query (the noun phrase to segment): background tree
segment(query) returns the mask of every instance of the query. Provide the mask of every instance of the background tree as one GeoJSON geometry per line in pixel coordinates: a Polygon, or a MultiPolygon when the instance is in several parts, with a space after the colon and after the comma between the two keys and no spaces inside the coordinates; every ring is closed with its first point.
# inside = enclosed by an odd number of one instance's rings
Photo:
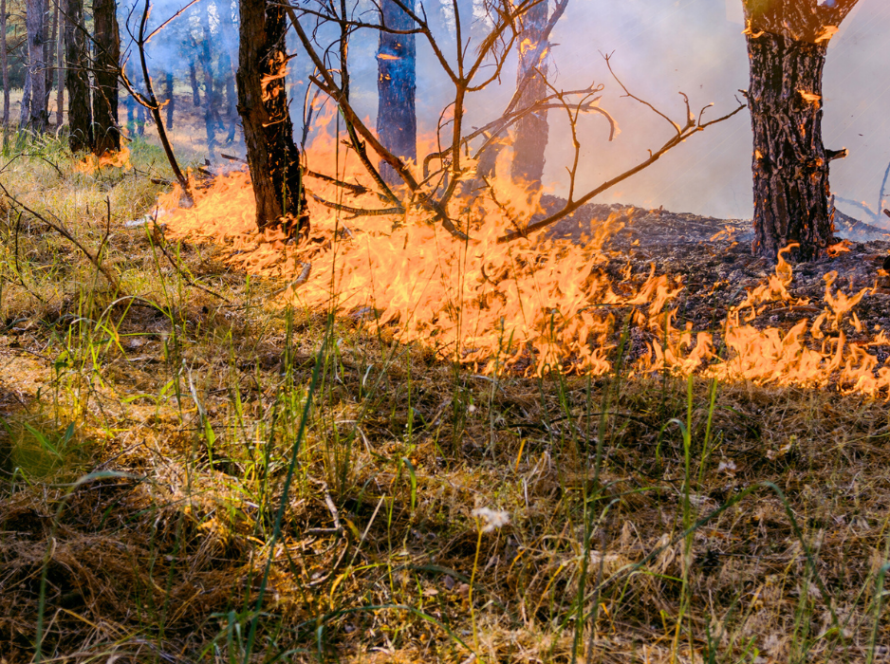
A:
{"type": "Polygon", "coordinates": [[[28,69],[21,109],[20,126],[39,132],[45,130],[47,124],[46,95],[46,29],[47,5],[46,0],[26,0],[26,25],[28,45],[28,69]]]}
{"type": "Polygon", "coordinates": [[[845,156],[847,152],[826,150],[822,140],[822,76],[829,41],[858,0],[743,0],[747,24],[745,32],[750,62],[750,85],[747,93],[753,130],[754,252],[774,259],[778,251],[793,241],[799,244],[794,256],[801,261],[820,257],[833,242],[833,210],[829,201],[829,162],[834,158],[845,156]]]}
{"type": "Polygon", "coordinates": [[[73,153],[92,147],[92,117],[88,73],[89,62],[87,48],[87,38],[83,21],[83,0],[67,0],[67,14],[64,23],[64,39],[67,65],[65,83],[68,94],[69,146],[73,153]]]}
{"type": "MultiPolygon", "coordinates": [[[[547,70],[546,59],[550,47],[549,40],[545,34],[548,21],[548,0],[541,0],[529,8],[522,18],[522,29],[518,61],[517,88],[520,92],[519,106],[528,107],[547,96],[548,90],[546,82],[547,70]]],[[[545,152],[549,136],[547,109],[540,109],[527,114],[517,122],[512,163],[512,179],[540,188],[545,162],[545,152]]]]}
{"type": "Polygon", "coordinates": [[[93,7],[95,55],[94,74],[95,84],[92,90],[93,124],[93,139],[92,150],[97,155],[120,150],[120,135],[118,113],[118,82],[120,75],[120,36],[116,13],[116,0],[94,0],[93,7]]]}
{"type": "MultiPolygon", "coordinates": [[[[377,131],[383,146],[401,159],[417,161],[417,128],[415,95],[416,91],[416,39],[414,34],[400,34],[380,29],[377,57],[378,65],[378,98],[377,131]]],[[[381,25],[394,31],[407,31],[416,28],[413,21],[394,0],[383,0],[381,4],[381,25]]],[[[382,160],[379,172],[387,184],[394,185],[402,181],[390,165],[382,160]]]]}
{"type": "Polygon", "coordinates": [[[294,234],[308,229],[308,216],[302,183],[299,151],[293,139],[293,126],[290,118],[285,81],[287,66],[285,8],[271,0],[240,0],[239,68],[237,73],[238,111],[242,119],[247,157],[256,204],[258,228],[263,229],[280,224],[286,215],[296,220],[296,225],[285,230],[294,234]]]}
{"type": "Polygon", "coordinates": [[[8,125],[10,112],[10,96],[9,65],[7,35],[7,19],[8,17],[6,0],[0,0],[0,67],[2,67],[3,99],[3,109],[2,122],[4,126],[8,125]]]}
{"type": "Polygon", "coordinates": [[[56,0],[56,9],[59,21],[56,32],[57,36],[56,53],[56,127],[62,127],[64,120],[63,116],[64,110],[64,94],[66,75],[65,65],[64,32],[65,15],[67,11],[67,4],[66,0],[56,0]]]}

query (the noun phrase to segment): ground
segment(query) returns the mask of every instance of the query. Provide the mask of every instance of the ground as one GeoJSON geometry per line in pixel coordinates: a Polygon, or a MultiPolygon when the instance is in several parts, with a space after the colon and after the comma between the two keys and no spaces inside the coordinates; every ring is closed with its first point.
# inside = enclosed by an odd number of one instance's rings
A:
{"type": "MultiPolygon", "coordinates": [[[[72,157],[49,139],[12,164],[7,156],[0,181],[9,191],[3,213],[0,354],[0,439],[5,477],[0,498],[0,662],[31,662],[39,645],[43,658],[61,662],[335,661],[382,662],[500,662],[872,662],[890,658],[883,589],[888,560],[890,425],[885,394],[868,397],[833,386],[807,387],[679,375],[668,371],[632,376],[622,366],[603,376],[486,375],[443,361],[421,344],[400,345],[362,330],[355,319],[272,305],[280,282],[247,278],[226,263],[230,248],[192,243],[169,244],[152,224],[128,224],[151,209],[165,175],[157,149],[134,145],[133,168],[77,173],[72,157]],[[37,215],[71,230],[94,259],[51,230],[37,215]],[[510,522],[488,531],[480,507],[507,513],[510,522]],[[117,290],[99,270],[97,262],[118,276],[117,290]]],[[[775,271],[749,254],[740,223],[732,240],[715,221],[663,213],[640,216],[606,245],[605,270],[632,282],[652,268],[684,278],[677,320],[704,327],[775,271]]],[[[754,310],[756,325],[786,328],[802,317],[818,317],[825,285],[823,274],[835,270],[847,293],[874,286],[890,245],[872,240],[817,264],[797,267],[788,289],[794,303],[767,301],[754,310]]],[[[866,331],[887,321],[887,297],[876,290],[855,307],[866,331]]]]}

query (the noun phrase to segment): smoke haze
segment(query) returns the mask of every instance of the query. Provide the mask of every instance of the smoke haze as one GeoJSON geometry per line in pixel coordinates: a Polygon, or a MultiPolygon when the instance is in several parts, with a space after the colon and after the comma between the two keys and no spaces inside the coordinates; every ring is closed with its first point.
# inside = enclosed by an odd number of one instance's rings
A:
{"type": "MultiPolygon", "coordinates": [[[[609,143],[607,122],[597,114],[583,118],[578,129],[582,145],[581,170],[576,191],[588,190],[648,157],[647,149],[659,147],[674,131],[664,120],[631,99],[623,98],[620,87],[610,76],[601,53],[613,53],[613,69],[632,93],[649,101],[682,124],[686,112],[679,92],[687,92],[694,112],[713,102],[704,119],[726,114],[736,107],[740,89],[748,88],[748,64],[740,0],[625,0],[621,2],[571,1],[565,15],[554,30],[550,69],[553,85],[563,89],[583,88],[592,82],[606,84],[600,104],[617,119],[621,132],[609,143]]],[[[824,79],[823,136],[827,149],[849,148],[849,157],[831,163],[832,190],[839,196],[877,209],[880,185],[890,157],[890,73],[886,43],[890,30],[890,4],[883,0],[861,0],[830,44],[824,79]]],[[[597,202],[619,202],[727,218],[751,218],[753,207],[751,196],[751,128],[747,110],[732,119],[696,135],[648,169],[598,198],[597,202]]],[[[442,108],[453,98],[453,89],[424,39],[418,35],[417,107],[419,132],[433,132],[442,108]]],[[[377,101],[377,32],[363,29],[350,42],[351,95],[355,107],[374,127],[377,101]]],[[[189,34],[201,38],[200,4],[188,10],[169,37],[161,36],[150,44],[152,67],[174,67],[181,86],[187,75],[187,63],[179,44],[189,34]]],[[[552,111],[544,183],[556,193],[565,193],[572,155],[570,135],[564,112],[552,111]]],[[[515,89],[516,56],[509,60],[499,83],[468,98],[468,126],[480,126],[498,116],[515,89]]],[[[302,124],[302,107],[312,63],[291,38],[291,50],[298,55],[291,63],[292,111],[297,131],[302,124]]],[[[435,27],[438,40],[450,52],[454,51],[453,16],[439,0],[427,0],[425,7],[435,27]]],[[[219,29],[219,12],[238,8],[224,1],[210,4],[213,49],[227,49],[237,64],[237,44],[219,29]]],[[[183,3],[165,2],[154,5],[152,24],[157,25],[181,7],[183,3]]],[[[369,22],[376,22],[373,3],[361,0],[355,12],[369,22]]],[[[476,43],[485,29],[477,3],[471,34],[476,43]]],[[[320,44],[334,43],[338,32],[329,25],[317,32],[320,44]]],[[[867,220],[868,214],[851,203],[838,202],[846,213],[867,220]]]]}

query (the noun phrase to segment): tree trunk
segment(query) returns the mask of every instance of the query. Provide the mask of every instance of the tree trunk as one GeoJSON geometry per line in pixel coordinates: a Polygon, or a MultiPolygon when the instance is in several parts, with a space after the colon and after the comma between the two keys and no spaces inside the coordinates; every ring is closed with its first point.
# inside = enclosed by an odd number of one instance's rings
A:
{"type": "Polygon", "coordinates": [[[174,93],[174,77],[172,71],[167,71],[165,74],[165,99],[167,100],[166,109],[166,128],[172,130],[174,125],[175,100],[174,93]]]}
{"type": "Polygon", "coordinates": [[[88,73],[89,63],[87,53],[85,32],[83,30],[83,0],[67,0],[68,10],[68,18],[65,22],[66,72],[66,86],[68,93],[68,104],[69,146],[73,153],[92,148],[92,120],[88,73]]]}
{"type": "Polygon", "coordinates": [[[205,128],[209,157],[212,161],[216,145],[215,136],[215,128],[219,123],[217,104],[218,95],[215,94],[212,67],[212,58],[210,50],[211,34],[208,8],[205,2],[201,9],[201,14],[200,18],[203,38],[199,46],[201,53],[201,62],[203,74],[205,95],[204,114],[205,128]]]}
{"type": "MultiPolygon", "coordinates": [[[[46,42],[45,53],[46,70],[45,71],[45,92],[46,98],[43,104],[48,111],[55,71],[53,65],[55,58],[55,48],[58,36],[59,7],[58,2],[54,2],[53,6],[51,27],[48,33],[49,37],[46,42]]],[[[46,19],[49,20],[49,14],[46,19]]]]}
{"type": "MultiPolygon", "coordinates": [[[[526,80],[518,105],[519,109],[525,108],[547,96],[548,90],[543,76],[547,75],[546,57],[550,47],[549,42],[542,37],[548,22],[548,3],[544,1],[532,6],[523,16],[523,27],[519,50],[519,62],[517,78],[518,85],[526,80]],[[539,73],[533,73],[537,69],[539,73]]],[[[546,109],[525,116],[516,123],[512,169],[512,178],[535,188],[540,188],[545,162],[545,152],[549,137],[549,127],[546,109]]]]}
{"type": "Polygon", "coordinates": [[[197,77],[197,67],[193,51],[197,46],[189,36],[189,42],[187,48],[190,48],[188,59],[189,71],[189,78],[192,92],[193,106],[196,108],[200,107],[200,92],[197,77]]]}
{"type": "Polygon", "coordinates": [[[26,94],[23,98],[22,107],[22,118],[21,125],[37,132],[45,131],[48,119],[45,104],[46,98],[46,65],[45,56],[47,0],[26,0],[26,25],[28,45],[28,77],[26,94]]]}
{"type": "MultiPolygon", "coordinates": [[[[126,93],[124,104],[127,113],[126,124],[126,128],[131,135],[135,134],[137,129],[136,109],[137,105],[141,106],[132,94],[126,93]]],[[[127,62],[126,71],[126,75],[132,86],[138,90],[140,87],[137,81],[137,76],[133,59],[127,62]]]]}
{"type": "Polygon", "coordinates": [[[240,0],[240,29],[238,83],[238,111],[242,119],[247,157],[257,209],[257,225],[260,230],[283,223],[287,232],[292,235],[308,231],[309,222],[302,182],[298,148],[294,143],[285,82],[287,59],[285,44],[286,26],[284,9],[268,0],[240,0]]]}
{"type": "Polygon", "coordinates": [[[120,54],[120,37],[116,14],[116,0],[94,0],[93,8],[96,51],[95,66],[95,86],[93,90],[94,128],[94,143],[91,150],[97,155],[120,150],[120,136],[118,112],[118,85],[120,54]]]}
{"type": "Polygon", "coordinates": [[[781,35],[765,33],[748,41],[751,74],[749,100],[754,138],[753,170],[755,211],[755,252],[775,259],[779,250],[793,242],[800,243],[797,259],[808,260],[819,257],[833,241],[832,213],[829,207],[829,168],[821,133],[821,83],[826,46],[796,41],[781,35]]]}
{"type": "Polygon", "coordinates": [[[3,100],[3,109],[2,122],[4,126],[8,126],[10,115],[9,67],[8,56],[7,31],[7,21],[6,0],[0,0],[0,67],[2,67],[2,78],[4,95],[3,100]]]}
{"type": "MultiPolygon", "coordinates": [[[[56,50],[57,54],[57,83],[56,106],[56,127],[62,127],[64,119],[63,115],[64,105],[64,90],[66,83],[66,78],[64,58],[64,29],[61,23],[58,25],[56,50]]],[[[66,0],[57,0],[57,10],[59,21],[64,21],[67,10],[67,4],[66,0]]]]}
{"type": "Polygon", "coordinates": [[[236,137],[238,116],[237,109],[237,95],[235,83],[235,73],[230,52],[230,47],[237,43],[235,24],[231,3],[227,0],[217,4],[220,20],[220,31],[222,36],[218,66],[218,77],[225,81],[226,108],[225,113],[229,128],[226,138],[226,144],[232,143],[236,137]]]}
{"type": "Polygon", "coordinates": [[[753,173],[755,253],[774,259],[780,250],[792,242],[800,244],[791,254],[792,259],[808,261],[824,255],[833,242],[833,208],[829,200],[829,160],[844,154],[826,150],[822,140],[822,76],[829,39],[858,0],[837,0],[821,5],[815,0],[774,0],[770,3],[753,0],[743,0],[747,21],[746,33],[750,70],[750,85],[747,93],[754,137],[752,168],[753,173]]]}
{"type": "MultiPolygon", "coordinates": [[[[378,100],[377,131],[381,144],[392,153],[404,160],[417,160],[416,140],[417,130],[415,101],[416,81],[416,35],[402,35],[379,31],[378,60],[378,100]]],[[[413,21],[391,0],[383,0],[381,22],[392,29],[407,30],[415,27],[413,21]]],[[[391,186],[401,184],[401,179],[389,165],[381,161],[380,171],[384,181],[391,186]]]]}

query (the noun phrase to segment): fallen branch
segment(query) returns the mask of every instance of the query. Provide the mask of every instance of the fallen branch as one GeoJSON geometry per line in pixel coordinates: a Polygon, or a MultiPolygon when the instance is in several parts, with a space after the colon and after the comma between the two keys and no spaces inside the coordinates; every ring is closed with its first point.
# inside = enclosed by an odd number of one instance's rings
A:
{"type": "Polygon", "coordinates": [[[329,201],[320,197],[304,187],[304,189],[315,201],[328,208],[352,214],[354,218],[366,216],[383,216],[393,214],[404,214],[404,208],[370,209],[363,209],[329,201]]]}

